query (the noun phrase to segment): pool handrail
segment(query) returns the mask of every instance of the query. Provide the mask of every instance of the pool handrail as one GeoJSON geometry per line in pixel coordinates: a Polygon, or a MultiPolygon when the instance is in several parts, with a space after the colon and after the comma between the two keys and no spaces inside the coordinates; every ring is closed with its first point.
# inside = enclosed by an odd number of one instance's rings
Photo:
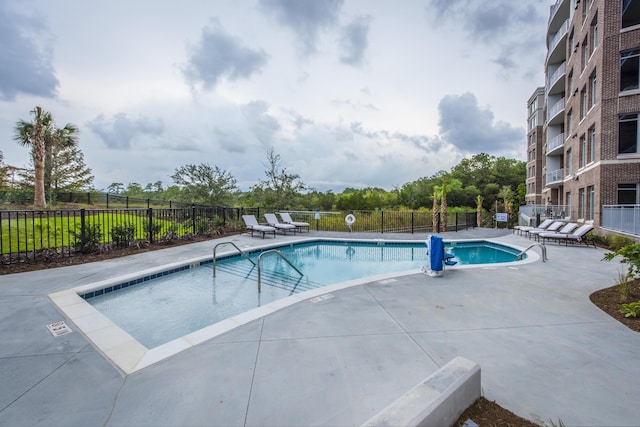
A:
{"type": "Polygon", "coordinates": [[[542,260],[544,262],[548,260],[547,254],[546,251],[546,247],[544,243],[536,242],[530,245],[516,256],[518,260],[522,260],[524,254],[529,250],[535,246],[539,246],[541,248],[542,260]]]}
{"type": "Polygon", "coordinates": [[[302,276],[305,275],[296,267],[282,254],[280,250],[276,249],[271,249],[260,253],[258,257],[258,292],[261,293],[261,259],[263,255],[270,253],[275,253],[282,259],[297,272],[302,276]]]}
{"type": "Polygon", "coordinates": [[[241,255],[245,257],[248,260],[255,266],[256,264],[247,254],[234,243],[232,242],[223,242],[216,244],[213,249],[213,258],[212,263],[213,277],[217,276],[216,275],[216,251],[218,247],[219,246],[227,244],[230,244],[239,251],[241,255]]]}

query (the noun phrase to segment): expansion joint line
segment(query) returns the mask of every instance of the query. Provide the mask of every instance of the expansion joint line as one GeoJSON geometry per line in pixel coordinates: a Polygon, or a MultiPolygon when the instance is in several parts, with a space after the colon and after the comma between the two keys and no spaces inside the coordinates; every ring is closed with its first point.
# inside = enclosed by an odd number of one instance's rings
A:
{"type": "Polygon", "coordinates": [[[252,395],[255,378],[260,351],[264,327],[264,316],[261,320],[260,335],[259,333],[258,345],[256,351],[253,370],[249,392],[245,414],[244,424],[246,427],[249,412],[252,395]]]}

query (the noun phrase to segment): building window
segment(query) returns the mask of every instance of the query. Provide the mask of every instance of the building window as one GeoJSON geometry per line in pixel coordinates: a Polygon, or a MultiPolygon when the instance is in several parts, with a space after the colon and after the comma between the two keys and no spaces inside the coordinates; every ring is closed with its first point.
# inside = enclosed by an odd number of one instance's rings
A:
{"type": "Polygon", "coordinates": [[[586,206],[585,188],[580,188],[579,191],[579,210],[578,215],[579,213],[579,218],[585,218],[586,206]]]}
{"type": "Polygon", "coordinates": [[[566,138],[568,138],[571,136],[573,129],[572,122],[572,110],[571,108],[567,114],[567,125],[566,123],[567,133],[566,138]]]}
{"type": "Polygon", "coordinates": [[[567,191],[565,200],[566,204],[566,215],[570,217],[571,217],[572,208],[571,203],[572,205],[572,201],[571,192],[568,192],[567,191]]]}
{"type": "Polygon", "coordinates": [[[570,97],[573,93],[573,83],[574,85],[573,78],[573,70],[571,70],[568,75],[567,81],[568,93],[570,97]]]}
{"type": "Polygon", "coordinates": [[[588,96],[586,86],[582,88],[581,92],[581,96],[580,107],[581,107],[580,112],[580,119],[582,119],[586,116],[587,110],[588,100],[588,96]]]}
{"type": "Polygon", "coordinates": [[[633,205],[640,204],[639,196],[640,192],[639,189],[640,183],[619,183],[617,190],[617,204],[622,205],[633,205]]]}
{"type": "Polygon", "coordinates": [[[591,52],[593,53],[597,47],[598,45],[598,17],[597,13],[596,13],[591,23],[591,31],[590,29],[591,37],[591,52]]]}
{"type": "Polygon", "coordinates": [[[622,28],[626,28],[640,24],[640,0],[622,0],[622,28]]]}
{"type": "Polygon", "coordinates": [[[571,148],[569,148],[566,153],[566,175],[571,175],[572,173],[572,152],[571,148]]]}
{"type": "Polygon", "coordinates": [[[592,184],[592,186],[587,187],[587,199],[588,197],[587,204],[588,208],[587,213],[587,215],[585,219],[589,220],[593,220],[594,219],[595,207],[595,188],[592,184]]]}
{"type": "Polygon", "coordinates": [[[574,31],[572,28],[569,36],[569,40],[568,44],[569,50],[567,57],[568,58],[570,58],[572,54],[575,50],[576,49],[574,35],[574,31]]]}
{"type": "Polygon", "coordinates": [[[595,161],[595,146],[596,140],[595,142],[596,137],[595,126],[594,124],[593,126],[589,128],[589,137],[588,158],[588,162],[591,162],[590,163],[595,161]]]}
{"type": "Polygon", "coordinates": [[[584,134],[580,136],[579,151],[579,168],[583,168],[586,164],[587,154],[587,146],[586,135],[584,134]]]}
{"type": "Polygon", "coordinates": [[[633,50],[621,53],[620,74],[620,92],[624,91],[638,89],[639,78],[640,74],[639,69],[640,50],[633,50]]]}
{"type": "Polygon", "coordinates": [[[534,115],[529,118],[529,131],[533,130],[537,125],[537,114],[534,115]]]}
{"type": "Polygon", "coordinates": [[[618,154],[629,154],[638,153],[638,114],[631,114],[629,115],[622,115],[619,117],[618,154]]]}
{"type": "Polygon", "coordinates": [[[597,84],[596,71],[595,69],[591,75],[590,74],[589,81],[590,93],[589,104],[589,108],[593,107],[596,104],[597,100],[597,84]]]}
{"type": "Polygon", "coordinates": [[[588,36],[583,40],[582,45],[582,70],[584,70],[587,66],[589,58],[589,53],[590,53],[589,49],[588,36]]]}

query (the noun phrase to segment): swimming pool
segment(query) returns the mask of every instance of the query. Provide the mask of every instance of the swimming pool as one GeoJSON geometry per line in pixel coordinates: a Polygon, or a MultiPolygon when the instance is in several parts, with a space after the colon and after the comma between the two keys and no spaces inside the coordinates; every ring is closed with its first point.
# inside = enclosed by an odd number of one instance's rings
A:
{"type": "MultiPolygon", "coordinates": [[[[276,247],[304,273],[302,279],[277,256],[262,257],[263,278],[262,292],[257,293],[256,268],[249,262],[229,250],[216,262],[216,278],[213,277],[211,258],[169,266],[163,269],[99,283],[71,290],[52,299],[83,331],[97,346],[125,372],[133,372],[161,359],[256,318],[297,302],[320,296],[339,288],[367,282],[376,278],[405,274],[418,273],[426,261],[426,245],[422,242],[316,240],[276,247]],[[122,346],[141,356],[121,355],[122,346]],[[87,316],[92,317],[90,329],[83,328],[87,316]],[[74,305],[70,313],[65,307],[74,305]]],[[[520,250],[487,241],[460,241],[447,243],[450,249],[462,265],[513,262],[520,250]]],[[[249,254],[253,259],[271,245],[249,254]]]]}

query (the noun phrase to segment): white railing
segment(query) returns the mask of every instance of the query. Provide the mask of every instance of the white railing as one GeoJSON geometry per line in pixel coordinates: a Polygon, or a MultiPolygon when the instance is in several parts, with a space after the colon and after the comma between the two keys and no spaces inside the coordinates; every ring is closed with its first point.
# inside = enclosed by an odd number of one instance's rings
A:
{"type": "Polygon", "coordinates": [[[569,20],[567,19],[562,25],[550,41],[548,50],[547,55],[547,61],[563,37],[568,33],[569,25],[569,20]]]}
{"type": "Polygon", "coordinates": [[[559,169],[547,172],[546,177],[546,184],[549,184],[563,181],[564,177],[564,169],[559,169]]]}
{"type": "Polygon", "coordinates": [[[547,121],[548,122],[565,108],[565,98],[562,98],[547,110],[547,121]]]}
{"type": "Polygon", "coordinates": [[[548,94],[551,86],[553,86],[565,73],[566,75],[566,61],[560,65],[548,79],[546,87],[546,93],[548,94]]]}
{"type": "Polygon", "coordinates": [[[555,4],[550,7],[550,13],[548,22],[550,23],[554,17],[561,4],[562,4],[564,0],[557,0],[555,4]]]}
{"type": "Polygon", "coordinates": [[[640,205],[603,205],[602,210],[601,221],[602,227],[615,231],[640,236],[640,205]]]}
{"type": "Polygon", "coordinates": [[[562,133],[548,140],[547,145],[547,153],[549,153],[556,149],[556,148],[560,147],[564,145],[565,137],[564,133],[562,133]]]}

